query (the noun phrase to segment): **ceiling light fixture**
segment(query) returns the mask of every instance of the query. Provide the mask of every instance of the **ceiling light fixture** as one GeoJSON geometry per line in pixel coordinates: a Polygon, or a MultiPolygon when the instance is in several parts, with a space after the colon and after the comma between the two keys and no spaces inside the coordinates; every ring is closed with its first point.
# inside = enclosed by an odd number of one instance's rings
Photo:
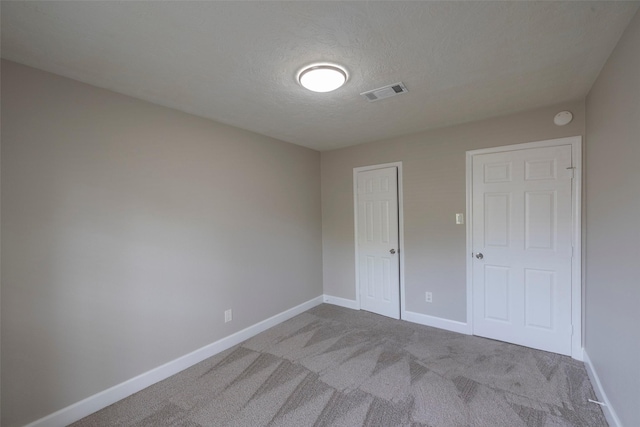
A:
{"type": "Polygon", "coordinates": [[[554,123],[558,126],[563,126],[568,124],[572,121],[573,117],[573,114],[569,111],[564,111],[558,112],[554,118],[554,123]]]}
{"type": "Polygon", "coordinates": [[[319,65],[315,65],[304,68],[298,75],[298,80],[301,85],[307,89],[316,92],[329,92],[337,89],[343,85],[347,80],[347,74],[345,70],[339,66],[326,64],[319,65]]]}

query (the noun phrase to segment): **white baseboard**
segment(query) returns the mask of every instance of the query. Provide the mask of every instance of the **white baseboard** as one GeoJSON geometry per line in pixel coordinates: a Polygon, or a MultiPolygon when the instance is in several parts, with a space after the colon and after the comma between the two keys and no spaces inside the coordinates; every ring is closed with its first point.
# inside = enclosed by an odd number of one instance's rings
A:
{"type": "Polygon", "coordinates": [[[467,323],[451,320],[437,317],[409,311],[404,311],[402,314],[402,319],[411,322],[433,327],[451,331],[469,335],[471,334],[471,326],[467,323]]]}
{"type": "Polygon", "coordinates": [[[328,295],[325,294],[323,297],[323,301],[326,303],[343,307],[356,310],[360,309],[356,300],[352,300],[328,295]]]}
{"type": "Polygon", "coordinates": [[[593,366],[586,350],[582,352],[587,373],[590,379],[596,395],[600,402],[605,403],[601,407],[610,427],[623,427],[614,409],[611,405],[603,388],[597,373],[593,366]]]}
{"type": "Polygon", "coordinates": [[[169,377],[210,357],[234,346],[276,325],[316,306],[323,302],[323,297],[319,296],[306,302],[271,317],[183,356],[96,394],[33,422],[25,427],[64,427],[137,392],[169,377]]]}
{"type": "Polygon", "coordinates": [[[579,361],[584,362],[584,350],[581,346],[577,348],[572,348],[572,350],[571,357],[576,360],[579,361]]]}
{"type": "MultiPolygon", "coordinates": [[[[422,314],[408,311],[404,311],[401,316],[402,320],[424,325],[438,328],[469,335],[471,334],[471,327],[466,323],[422,314]]],[[[322,299],[326,303],[335,305],[351,309],[359,310],[360,308],[357,301],[329,295],[325,294],[322,299]]]]}

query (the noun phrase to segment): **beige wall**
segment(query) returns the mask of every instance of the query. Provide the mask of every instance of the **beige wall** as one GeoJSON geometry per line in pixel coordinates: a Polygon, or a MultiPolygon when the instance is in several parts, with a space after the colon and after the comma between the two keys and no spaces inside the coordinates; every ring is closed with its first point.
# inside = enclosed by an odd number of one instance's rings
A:
{"type": "Polygon", "coordinates": [[[353,193],[353,168],[398,161],[403,161],[405,268],[406,309],[410,311],[462,322],[466,322],[466,232],[465,225],[455,225],[455,213],[464,213],[466,204],[465,187],[465,152],[469,150],[584,134],[584,102],[572,102],[537,110],[448,128],[439,129],[400,138],[322,153],[323,282],[325,294],[355,300],[353,193]],[[558,112],[566,109],[574,113],[574,121],[563,128],[553,125],[553,117],[558,112]],[[424,291],[433,291],[433,303],[425,303],[424,291]]]}
{"type": "Polygon", "coordinates": [[[609,59],[587,97],[586,204],[586,351],[600,379],[604,390],[623,426],[640,426],[640,275],[638,267],[640,258],[640,13],[637,13],[609,59]]]}
{"type": "Polygon", "coordinates": [[[23,425],[322,294],[320,182],[320,156],[317,152],[154,105],[20,65],[2,61],[2,426],[23,425]],[[233,308],[233,322],[223,324],[223,310],[233,308]]]}
{"type": "MultiPolygon", "coordinates": [[[[1,154],[2,256],[2,426],[25,424],[323,293],[355,299],[352,168],[402,160],[404,169],[405,259],[407,310],[453,320],[466,322],[465,227],[454,223],[454,213],[465,211],[465,150],[585,134],[585,104],[578,101],[532,111],[329,152],[319,153],[137,100],[3,60],[2,65],[2,147],[1,154]],[[562,129],[552,124],[553,114],[568,108],[576,119],[562,129]],[[234,308],[234,322],[222,324],[224,309],[234,308]],[[433,304],[423,302],[425,289],[434,292],[433,304]]],[[[640,375],[639,284],[635,266],[640,258],[640,173],[637,164],[640,157],[640,19],[637,14],[586,100],[586,349],[623,426],[640,424],[640,375]]]]}

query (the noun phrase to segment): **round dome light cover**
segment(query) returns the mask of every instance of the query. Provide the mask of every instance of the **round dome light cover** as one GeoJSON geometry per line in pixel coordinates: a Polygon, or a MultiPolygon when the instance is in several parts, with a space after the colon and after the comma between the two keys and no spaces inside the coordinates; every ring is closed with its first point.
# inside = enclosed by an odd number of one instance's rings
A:
{"type": "Polygon", "coordinates": [[[572,121],[573,117],[573,114],[569,111],[562,111],[558,113],[557,113],[555,117],[554,118],[554,123],[558,126],[563,126],[568,124],[572,121]]]}
{"type": "Polygon", "coordinates": [[[329,92],[337,89],[343,85],[347,79],[346,71],[339,67],[334,65],[315,65],[306,68],[299,73],[298,80],[301,85],[307,89],[316,92],[329,92]]]}

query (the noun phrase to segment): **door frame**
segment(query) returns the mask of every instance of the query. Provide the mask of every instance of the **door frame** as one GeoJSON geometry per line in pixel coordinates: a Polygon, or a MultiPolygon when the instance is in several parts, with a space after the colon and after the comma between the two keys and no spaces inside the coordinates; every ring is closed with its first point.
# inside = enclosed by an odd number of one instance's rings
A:
{"type": "Polygon", "coordinates": [[[404,256],[404,241],[403,200],[402,161],[389,163],[359,167],[353,168],[353,196],[354,208],[353,212],[354,222],[355,268],[355,279],[356,309],[361,310],[361,304],[359,282],[358,259],[359,255],[358,234],[358,217],[357,213],[358,209],[357,174],[362,172],[392,167],[396,167],[398,175],[397,180],[398,190],[397,188],[398,204],[398,240],[399,249],[398,253],[399,257],[399,283],[400,319],[404,319],[405,315],[404,256]]]}
{"type": "Polygon", "coordinates": [[[582,145],[582,135],[563,138],[539,141],[466,151],[466,249],[467,318],[467,322],[470,327],[470,333],[473,334],[473,277],[472,273],[473,261],[473,248],[472,244],[473,228],[473,211],[472,207],[473,177],[472,171],[473,157],[478,155],[526,149],[570,145],[572,149],[572,165],[574,172],[574,176],[572,180],[572,234],[573,254],[571,270],[572,279],[571,284],[571,319],[572,325],[571,350],[571,357],[578,360],[583,361],[583,320],[582,313],[583,309],[582,290],[582,182],[583,168],[582,145]]]}

